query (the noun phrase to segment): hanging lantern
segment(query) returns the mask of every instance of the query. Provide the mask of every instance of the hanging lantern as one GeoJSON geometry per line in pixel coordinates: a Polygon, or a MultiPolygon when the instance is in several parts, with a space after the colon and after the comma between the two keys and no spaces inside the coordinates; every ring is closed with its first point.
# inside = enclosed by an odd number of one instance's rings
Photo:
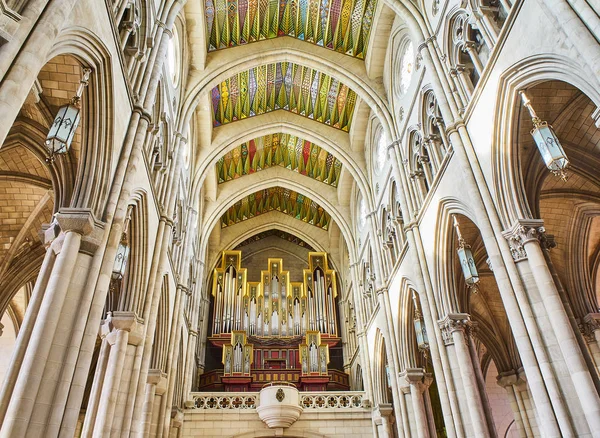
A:
{"type": "Polygon", "coordinates": [[[127,266],[130,250],[126,233],[123,233],[121,240],[117,249],[117,252],[113,266],[112,277],[113,280],[120,280],[124,277],[127,266]]]}
{"type": "Polygon", "coordinates": [[[120,280],[124,277],[127,267],[130,250],[128,239],[129,223],[130,223],[133,210],[132,206],[129,205],[123,226],[123,232],[118,247],[113,267],[112,278],[114,280],[120,280]]]}
{"type": "Polygon", "coordinates": [[[49,154],[47,161],[53,162],[56,154],[66,154],[69,149],[76,130],[80,121],[80,111],[81,113],[80,103],[83,90],[88,84],[89,76],[92,69],[85,68],[75,96],[71,100],[69,104],[60,107],[48,133],[45,144],[49,154]]]}
{"type": "Polygon", "coordinates": [[[456,216],[453,215],[453,220],[457,233],[459,245],[457,251],[465,280],[468,287],[472,289],[475,294],[477,291],[477,283],[479,282],[479,278],[474,259],[472,253],[470,245],[463,239],[456,216]]]}
{"type": "Polygon", "coordinates": [[[530,132],[541,154],[547,168],[555,175],[566,181],[568,177],[566,170],[569,165],[569,162],[565,152],[551,125],[546,122],[541,120],[537,115],[524,91],[519,91],[524,105],[528,110],[532,118],[532,122],[534,127],[530,132]]]}
{"type": "Polygon", "coordinates": [[[423,318],[420,311],[417,301],[416,296],[414,290],[412,294],[414,305],[414,309],[415,313],[414,320],[414,325],[416,337],[418,348],[421,351],[429,349],[429,342],[423,318]]]}

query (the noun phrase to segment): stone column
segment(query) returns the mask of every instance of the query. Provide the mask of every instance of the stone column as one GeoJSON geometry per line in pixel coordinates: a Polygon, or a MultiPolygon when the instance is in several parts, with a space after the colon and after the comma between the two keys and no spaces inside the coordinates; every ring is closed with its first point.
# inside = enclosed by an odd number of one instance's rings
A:
{"type": "Polygon", "coordinates": [[[91,234],[95,227],[95,220],[90,210],[64,209],[56,216],[63,233],[62,246],[54,264],[31,335],[0,432],[0,437],[22,437],[28,433],[41,435],[44,431],[49,408],[53,400],[63,394],[55,394],[65,360],[66,342],[63,336],[56,337],[78,317],[86,318],[88,315],[77,315],[74,311],[73,305],[81,277],[85,278],[84,266],[78,266],[82,261],[79,253],[82,243],[83,236],[91,234]],[[78,277],[73,294],[69,295],[75,275],[78,277]],[[53,357],[49,361],[51,350],[53,357]]]}
{"type": "Polygon", "coordinates": [[[527,257],[535,283],[540,293],[543,305],[551,321],[552,330],[556,337],[559,348],[569,372],[576,393],[582,406],[587,423],[592,431],[600,431],[600,399],[573,330],[554,281],[545,259],[539,240],[544,237],[545,231],[542,220],[526,220],[522,219],[516,221],[511,228],[505,232],[505,236],[511,245],[511,250],[527,257]]]}
{"type": "Polygon", "coordinates": [[[418,438],[430,438],[428,421],[423,393],[427,390],[427,386],[424,382],[425,372],[420,368],[409,368],[403,374],[403,376],[410,385],[411,398],[415,419],[415,426],[418,438]]]}
{"type": "Polygon", "coordinates": [[[596,372],[600,375],[600,313],[588,313],[583,319],[583,321],[580,325],[580,329],[585,340],[586,340],[589,351],[596,368],[596,372]]]}
{"type": "Polygon", "coordinates": [[[101,325],[100,330],[100,336],[102,340],[94,377],[84,420],[81,436],[83,438],[90,438],[92,435],[93,429],[100,400],[104,378],[107,369],[110,346],[109,342],[106,338],[109,332],[108,321],[104,321],[101,325]]]}
{"type": "Polygon", "coordinates": [[[167,386],[167,375],[161,371],[163,370],[152,369],[148,371],[147,378],[147,382],[142,413],[143,429],[143,436],[149,436],[151,428],[154,408],[155,401],[157,396],[161,396],[166,392],[167,386]]]}
{"type": "Polygon", "coordinates": [[[375,413],[374,420],[376,425],[381,426],[382,432],[379,438],[394,438],[394,435],[391,429],[390,420],[393,410],[392,405],[388,403],[381,403],[375,408],[375,413]]]}
{"type": "Polygon", "coordinates": [[[446,345],[454,345],[454,349],[460,373],[461,380],[465,392],[467,405],[474,433],[476,437],[493,437],[488,428],[481,395],[478,390],[478,386],[475,372],[468,345],[469,330],[471,324],[469,315],[464,313],[447,314],[439,323],[446,345]]]}
{"type": "MultiPolygon", "coordinates": [[[[9,404],[14,387],[30,341],[37,317],[39,313],[44,297],[44,293],[48,283],[56,260],[57,252],[60,252],[60,248],[63,236],[61,235],[60,241],[56,240],[56,235],[53,233],[48,235],[43,239],[47,250],[31,296],[24,319],[18,334],[14,350],[9,368],[5,377],[0,396],[0,424],[3,423],[4,417],[9,404]]],[[[54,230],[54,224],[50,226],[54,230]]],[[[58,230],[58,224],[56,226],[58,230]]]]}
{"type": "MultiPolygon", "coordinates": [[[[110,436],[116,407],[129,337],[132,332],[139,337],[140,325],[137,318],[133,312],[114,312],[108,318],[108,322],[111,329],[106,339],[110,345],[108,356],[107,367],[103,382],[99,406],[93,430],[92,437],[101,437],[110,436]]],[[[93,415],[90,411],[89,415],[93,415]]]]}
{"type": "Polygon", "coordinates": [[[528,416],[519,393],[518,385],[519,377],[516,372],[511,373],[505,373],[497,377],[497,381],[498,385],[505,389],[507,393],[513,413],[514,413],[516,426],[520,437],[527,438],[534,436],[531,427],[528,416]]]}

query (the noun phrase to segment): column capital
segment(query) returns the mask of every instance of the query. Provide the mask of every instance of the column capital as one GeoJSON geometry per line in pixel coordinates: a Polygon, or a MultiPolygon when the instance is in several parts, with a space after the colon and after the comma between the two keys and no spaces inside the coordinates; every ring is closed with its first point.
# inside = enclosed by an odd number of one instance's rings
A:
{"type": "Polygon", "coordinates": [[[579,329],[585,339],[588,343],[596,341],[595,331],[600,330],[600,313],[588,313],[579,324],[579,329]]]}
{"type": "Polygon", "coordinates": [[[112,311],[107,318],[108,323],[111,328],[111,331],[115,330],[129,331],[128,344],[137,345],[143,340],[143,331],[144,327],[143,323],[143,319],[139,318],[134,312],[118,311],[112,311]]]}
{"type": "Polygon", "coordinates": [[[393,412],[393,408],[391,403],[380,403],[376,406],[375,410],[377,414],[378,413],[380,417],[385,418],[389,417],[393,412]]]}
{"type": "Polygon", "coordinates": [[[454,342],[452,335],[455,331],[461,331],[465,332],[471,328],[472,324],[470,319],[470,315],[466,313],[448,313],[445,317],[438,321],[438,326],[441,328],[443,340],[445,345],[452,345],[454,342]]]}
{"type": "Polygon", "coordinates": [[[166,392],[167,386],[167,374],[163,372],[159,369],[149,369],[147,376],[147,383],[152,384],[156,386],[155,393],[158,395],[162,395],[166,392]]]}
{"type": "Polygon", "coordinates": [[[508,387],[509,386],[515,386],[517,383],[519,379],[517,372],[513,370],[513,371],[502,373],[498,375],[496,380],[498,385],[504,388],[508,387]]]}
{"type": "Polygon", "coordinates": [[[83,236],[81,243],[80,251],[92,256],[100,245],[104,231],[104,222],[97,220],[94,215],[91,209],[75,208],[61,208],[55,215],[52,223],[48,226],[44,232],[45,242],[50,243],[57,237],[57,226],[63,233],[72,232],[77,233],[83,236]]]}
{"type": "Polygon", "coordinates": [[[425,372],[424,368],[408,368],[400,373],[400,377],[404,379],[408,384],[415,387],[422,392],[431,384],[432,380],[431,375],[425,372]]]}
{"type": "Polygon", "coordinates": [[[510,228],[501,233],[508,242],[513,259],[515,262],[527,259],[527,254],[525,250],[525,244],[534,241],[538,241],[541,235],[545,234],[545,229],[543,220],[537,219],[517,219],[510,228]]]}
{"type": "Polygon", "coordinates": [[[55,216],[57,222],[63,232],[74,232],[83,235],[91,234],[95,226],[96,220],[91,209],[67,208],[61,208],[55,216]]]}

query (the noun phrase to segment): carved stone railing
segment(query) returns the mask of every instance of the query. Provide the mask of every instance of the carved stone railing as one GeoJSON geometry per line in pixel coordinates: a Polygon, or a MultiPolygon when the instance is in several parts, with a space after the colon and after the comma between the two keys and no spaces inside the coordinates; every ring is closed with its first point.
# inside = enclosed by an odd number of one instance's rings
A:
{"type": "Polygon", "coordinates": [[[363,402],[364,392],[353,392],[347,391],[345,392],[325,392],[319,393],[309,392],[301,393],[300,402],[300,406],[304,409],[336,409],[359,408],[363,408],[363,402]]]}
{"type": "MultiPolygon", "coordinates": [[[[259,405],[259,393],[253,392],[245,392],[233,393],[217,392],[213,393],[203,392],[201,393],[191,393],[192,400],[186,403],[187,409],[212,410],[241,410],[256,409],[259,405]]],[[[305,410],[322,409],[335,409],[370,408],[368,401],[364,399],[364,392],[358,391],[345,391],[343,392],[301,392],[300,395],[299,405],[305,410]]]]}
{"type": "Polygon", "coordinates": [[[227,393],[193,393],[192,398],[193,404],[187,405],[192,409],[199,409],[210,410],[212,409],[219,410],[254,409],[258,406],[258,393],[231,393],[227,393]]]}

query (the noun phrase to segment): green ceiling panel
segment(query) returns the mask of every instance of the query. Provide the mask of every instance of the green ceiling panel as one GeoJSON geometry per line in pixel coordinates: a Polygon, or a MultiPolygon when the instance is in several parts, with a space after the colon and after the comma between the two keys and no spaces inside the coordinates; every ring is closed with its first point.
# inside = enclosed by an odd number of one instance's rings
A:
{"type": "Polygon", "coordinates": [[[206,0],[205,11],[207,26],[207,42],[209,51],[232,47],[281,36],[290,36],[352,56],[364,59],[366,54],[376,6],[376,0],[206,0]]]}
{"type": "Polygon", "coordinates": [[[276,133],[254,139],[242,144],[226,154],[218,161],[216,167],[219,183],[223,183],[270,167],[281,166],[333,186],[337,187],[342,167],[342,163],[331,154],[315,144],[292,135],[281,133],[276,133]]]}
{"type": "Polygon", "coordinates": [[[316,202],[305,196],[294,191],[279,187],[275,187],[256,192],[248,196],[237,202],[225,212],[221,218],[221,227],[223,228],[260,215],[272,211],[279,211],[302,221],[318,227],[327,230],[331,221],[331,216],[320,206],[316,202]]]}
{"type": "Polygon", "coordinates": [[[357,98],[356,93],[338,80],[310,68],[287,62],[278,62],[257,67],[237,74],[224,81],[210,92],[213,109],[213,126],[217,126],[279,109],[283,109],[315,120],[345,131],[349,131],[357,98]]]}

